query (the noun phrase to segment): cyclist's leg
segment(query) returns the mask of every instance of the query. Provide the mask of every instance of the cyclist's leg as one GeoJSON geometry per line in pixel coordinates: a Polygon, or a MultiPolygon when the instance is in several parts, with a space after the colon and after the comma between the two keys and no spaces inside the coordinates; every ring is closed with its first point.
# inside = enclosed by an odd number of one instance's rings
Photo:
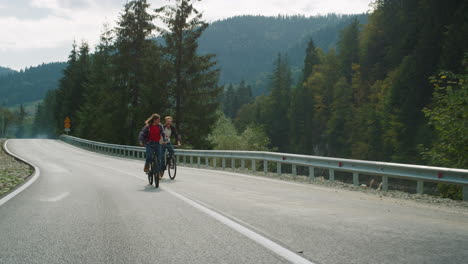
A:
{"type": "Polygon", "coordinates": [[[155,142],[155,151],[157,159],[159,164],[158,163],[159,167],[159,172],[163,172],[162,171],[163,166],[161,166],[162,162],[161,156],[162,156],[161,154],[162,150],[161,145],[158,141],[156,144],[155,142]]]}
{"type": "Polygon", "coordinates": [[[171,170],[172,168],[173,170],[174,166],[175,161],[174,163],[175,158],[174,157],[174,153],[175,153],[173,144],[169,142],[167,146],[168,153],[169,153],[168,157],[170,157],[170,162],[169,166],[171,170]]]}
{"type": "Polygon", "coordinates": [[[165,154],[167,146],[168,145],[161,145],[161,158],[162,164],[161,162],[162,170],[163,172],[165,169],[165,161],[166,163],[165,157],[166,159],[165,154]]]}
{"type": "Polygon", "coordinates": [[[169,153],[169,155],[173,157],[175,152],[173,144],[170,142],[168,142],[167,145],[167,147],[166,147],[169,153]]]}
{"type": "Polygon", "coordinates": [[[146,172],[148,171],[149,165],[151,161],[152,157],[153,149],[151,145],[151,143],[150,145],[149,143],[145,145],[146,151],[146,156],[144,170],[146,172]]]}

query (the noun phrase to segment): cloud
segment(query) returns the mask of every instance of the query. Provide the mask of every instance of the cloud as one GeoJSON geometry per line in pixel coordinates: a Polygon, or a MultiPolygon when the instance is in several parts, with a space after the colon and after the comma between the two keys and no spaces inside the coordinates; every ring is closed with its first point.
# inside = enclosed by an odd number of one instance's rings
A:
{"type": "MultiPolygon", "coordinates": [[[[39,63],[60,60],[66,60],[67,56],[64,52],[66,46],[70,49],[73,41],[87,40],[92,47],[97,43],[104,22],[109,22],[113,27],[126,0],[15,0],[13,1],[2,1],[0,7],[0,66],[8,66],[17,69],[39,63]],[[21,56],[21,62],[6,54],[33,54],[29,63],[26,56],[21,56]]],[[[344,13],[356,13],[368,11],[371,0],[240,0],[204,0],[196,3],[197,8],[204,13],[204,17],[209,21],[213,21],[232,16],[245,14],[275,16],[279,14],[302,14],[307,15],[326,14],[331,12],[344,13]]],[[[153,8],[168,4],[167,0],[147,0],[153,8]]]]}
{"type": "Polygon", "coordinates": [[[14,1],[8,1],[0,4],[0,17],[15,17],[21,19],[39,19],[51,14],[51,10],[45,8],[39,7],[35,7],[31,4],[29,0],[18,0],[14,1]]]}

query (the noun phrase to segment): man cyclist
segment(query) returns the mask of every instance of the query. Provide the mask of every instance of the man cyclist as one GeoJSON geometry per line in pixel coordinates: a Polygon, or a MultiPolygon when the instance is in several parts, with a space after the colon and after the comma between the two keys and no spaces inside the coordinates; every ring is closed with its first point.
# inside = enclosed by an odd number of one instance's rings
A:
{"type": "MultiPolygon", "coordinates": [[[[139,135],[139,142],[140,146],[146,146],[146,159],[144,167],[144,171],[146,174],[149,170],[149,165],[152,159],[152,154],[155,153],[159,164],[163,164],[161,158],[161,143],[164,144],[165,140],[164,131],[163,127],[160,123],[160,117],[158,114],[154,114],[145,121],[146,125],[142,129],[139,135]]],[[[160,169],[164,166],[160,165],[160,169]]],[[[158,176],[161,177],[160,173],[158,176]]]]}
{"type": "Polygon", "coordinates": [[[177,132],[177,129],[172,125],[173,119],[171,116],[167,116],[166,118],[165,116],[165,124],[163,125],[164,139],[160,140],[165,140],[165,144],[162,145],[162,153],[161,151],[162,157],[163,166],[162,169],[163,169],[161,174],[163,174],[165,169],[165,151],[167,150],[172,157],[174,154],[174,147],[172,143],[171,142],[171,137],[173,136],[176,140],[177,146],[181,145],[180,141],[180,137],[177,132]]]}

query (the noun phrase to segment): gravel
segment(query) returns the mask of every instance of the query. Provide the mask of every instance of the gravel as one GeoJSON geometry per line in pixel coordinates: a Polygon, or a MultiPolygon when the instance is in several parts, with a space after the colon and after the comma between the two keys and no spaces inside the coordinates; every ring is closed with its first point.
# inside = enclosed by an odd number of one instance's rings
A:
{"type": "Polygon", "coordinates": [[[10,156],[3,150],[3,145],[6,140],[0,139],[0,143],[2,147],[0,149],[0,197],[2,197],[15,188],[15,187],[24,182],[27,177],[32,174],[32,170],[29,165],[22,162],[18,161],[14,158],[10,156]]]}

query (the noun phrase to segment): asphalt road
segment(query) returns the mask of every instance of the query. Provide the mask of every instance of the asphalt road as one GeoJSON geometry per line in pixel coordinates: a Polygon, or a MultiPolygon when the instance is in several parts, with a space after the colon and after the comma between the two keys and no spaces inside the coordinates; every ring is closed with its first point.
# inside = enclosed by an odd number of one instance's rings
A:
{"type": "Polygon", "coordinates": [[[40,177],[28,188],[0,207],[0,263],[269,263],[289,263],[296,256],[301,256],[313,263],[465,263],[468,258],[468,213],[460,209],[443,208],[388,198],[381,198],[362,193],[280,181],[226,172],[180,167],[175,181],[163,179],[160,190],[148,186],[141,161],[110,157],[90,152],[53,140],[10,140],[7,147],[14,153],[25,158],[40,168],[40,177]]]}

